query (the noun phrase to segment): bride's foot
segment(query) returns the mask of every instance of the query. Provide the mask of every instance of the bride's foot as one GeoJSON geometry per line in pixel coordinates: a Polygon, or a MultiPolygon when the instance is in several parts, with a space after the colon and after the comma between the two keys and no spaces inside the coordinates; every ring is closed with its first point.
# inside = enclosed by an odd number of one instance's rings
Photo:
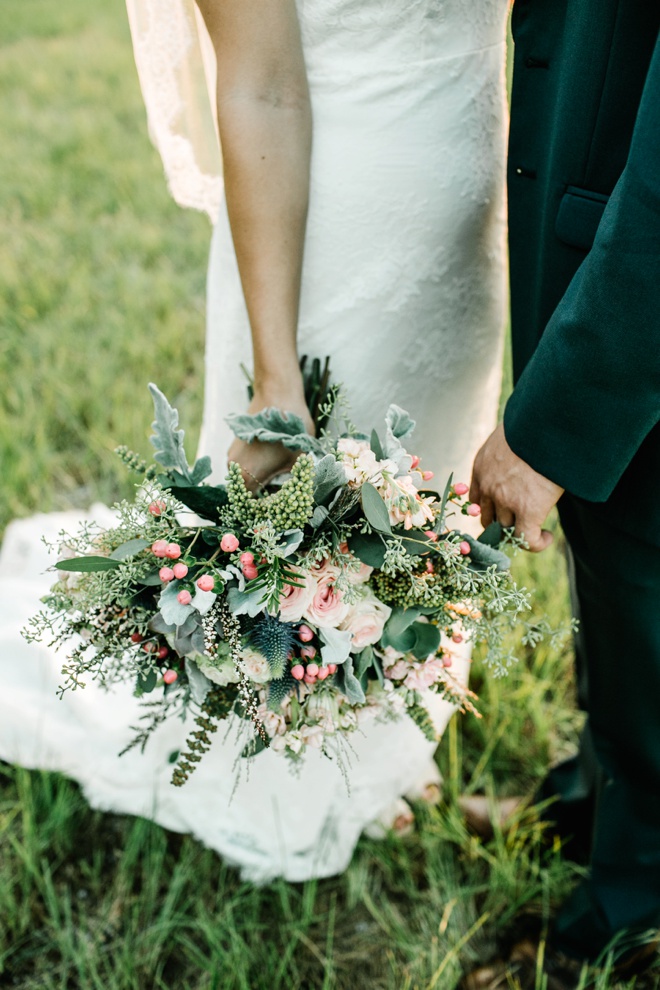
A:
{"type": "MultiPolygon", "coordinates": [[[[249,443],[235,438],[228,452],[228,462],[236,462],[240,465],[246,485],[252,492],[266,485],[279,475],[288,473],[299,454],[279,444],[257,441],[249,443]]],[[[292,413],[300,417],[308,434],[315,435],[315,426],[305,402],[304,395],[299,388],[288,391],[264,390],[255,394],[248,407],[247,414],[255,414],[266,408],[276,408],[286,413],[292,413]]]]}
{"type": "Polygon", "coordinates": [[[372,822],[365,828],[364,834],[373,839],[384,839],[390,832],[400,837],[408,835],[414,830],[415,816],[409,804],[403,798],[399,798],[394,801],[372,822]]]}
{"type": "Polygon", "coordinates": [[[458,805],[470,830],[485,840],[492,838],[496,829],[505,830],[517,813],[525,803],[525,797],[510,797],[492,801],[484,795],[465,795],[458,798],[458,805]]]}
{"type": "Polygon", "coordinates": [[[417,801],[425,803],[429,805],[435,805],[439,803],[442,797],[442,786],[443,780],[436,763],[432,759],[423,772],[407,789],[404,796],[409,801],[417,801]]]}

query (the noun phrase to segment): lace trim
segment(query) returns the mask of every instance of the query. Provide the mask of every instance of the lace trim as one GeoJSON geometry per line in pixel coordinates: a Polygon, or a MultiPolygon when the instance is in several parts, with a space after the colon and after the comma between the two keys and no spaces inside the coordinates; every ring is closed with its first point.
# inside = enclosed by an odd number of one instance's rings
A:
{"type": "Polygon", "coordinates": [[[126,0],[137,69],[146,109],[150,136],[161,156],[169,189],[176,203],[206,212],[213,223],[216,219],[222,196],[222,167],[215,115],[214,79],[215,69],[213,49],[193,0],[126,0]]]}

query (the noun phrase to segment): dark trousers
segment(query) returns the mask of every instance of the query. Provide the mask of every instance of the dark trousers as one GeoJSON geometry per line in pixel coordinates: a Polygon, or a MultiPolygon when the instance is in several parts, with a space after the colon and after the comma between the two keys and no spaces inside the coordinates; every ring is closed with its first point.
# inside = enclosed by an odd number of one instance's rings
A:
{"type": "Polygon", "coordinates": [[[560,504],[560,516],[570,550],[571,589],[575,613],[580,622],[576,648],[579,700],[589,716],[578,755],[551,771],[540,796],[557,798],[546,813],[588,858],[589,874],[559,911],[552,940],[569,955],[595,960],[615,936],[623,937],[621,948],[632,945],[637,937],[660,924],[660,548],[643,540],[644,519],[640,519],[640,535],[638,539],[616,530],[590,505],[565,495],[560,504]]]}

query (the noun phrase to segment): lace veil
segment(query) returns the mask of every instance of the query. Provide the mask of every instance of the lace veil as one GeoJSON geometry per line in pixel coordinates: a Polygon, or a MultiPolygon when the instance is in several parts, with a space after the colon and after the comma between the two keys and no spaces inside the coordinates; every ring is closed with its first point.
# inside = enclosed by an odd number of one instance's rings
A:
{"type": "Polygon", "coordinates": [[[212,222],[216,220],[222,193],[222,166],[216,119],[215,82],[215,55],[212,44],[194,0],[126,0],[138,74],[146,109],[150,136],[161,156],[170,192],[178,204],[207,212],[212,222]]]}

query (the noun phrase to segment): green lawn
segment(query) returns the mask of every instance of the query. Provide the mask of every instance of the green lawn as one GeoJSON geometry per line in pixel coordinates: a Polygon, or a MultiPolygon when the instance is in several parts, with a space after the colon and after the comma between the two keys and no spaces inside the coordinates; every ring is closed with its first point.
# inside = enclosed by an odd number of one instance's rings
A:
{"type": "MultiPolygon", "coordinates": [[[[455,808],[455,794],[465,789],[507,792],[533,788],[550,761],[571,748],[580,721],[572,705],[571,657],[542,648],[521,653],[521,663],[504,682],[483,682],[476,664],[474,685],[480,694],[484,719],[454,719],[438,755],[446,781],[444,803],[437,809],[418,808],[417,832],[407,839],[363,840],[345,877],[301,886],[281,882],[254,890],[199,844],[141,820],[90,812],[75,785],[55,775],[32,773],[0,764],[0,986],[40,990],[279,990],[451,990],[466,963],[487,956],[497,932],[524,906],[546,916],[578,876],[577,867],[543,848],[539,823],[529,813],[510,834],[485,844],[468,835],[455,808]]],[[[146,454],[150,404],[144,383],[155,379],[175,401],[194,441],[201,414],[204,283],[210,229],[205,217],[177,209],[167,194],[158,157],[149,144],[122,0],[2,0],[0,19],[0,209],[4,234],[0,243],[0,454],[3,482],[0,492],[0,529],[14,516],[129,494],[125,471],[111,451],[120,441],[146,454]]],[[[559,533],[556,550],[516,562],[522,582],[538,586],[538,605],[556,622],[567,616],[565,578],[559,533]]],[[[603,976],[598,988],[616,985],[603,976]]]]}

